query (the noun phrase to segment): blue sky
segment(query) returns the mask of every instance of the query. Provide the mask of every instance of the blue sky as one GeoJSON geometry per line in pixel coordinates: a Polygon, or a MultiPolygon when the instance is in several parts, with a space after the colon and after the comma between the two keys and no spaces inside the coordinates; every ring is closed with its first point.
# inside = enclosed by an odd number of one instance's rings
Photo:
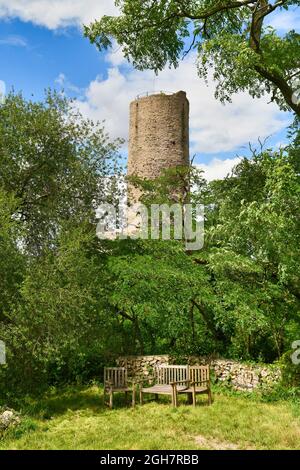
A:
{"type": "Polygon", "coordinates": [[[5,81],[7,90],[13,87],[17,90],[22,90],[28,98],[33,92],[37,99],[42,98],[44,88],[56,86],[55,81],[62,72],[75,82],[78,87],[85,87],[99,74],[105,74],[107,70],[107,65],[104,60],[103,54],[99,54],[82,35],[79,29],[75,27],[71,27],[66,30],[53,31],[41,26],[23,22],[18,19],[7,21],[1,21],[0,26],[1,76],[1,80],[5,81]]]}
{"type": "MultiPolygon", "coordinates": [[[[263,139],[270,135],[269,145],[279,145],[285,142],[287,126],[292,118],[286,113],[279,112],[275,104],[268,104],[268,97],[255,101],[246,94],[240,94],[234,97],[233,103],[223,106],[214,99],[214,86],[212,82],[207,88],[196,75],[195,58],[192,53],[180,66],[178,70],[165,70],[156,79],[152,71],[140,72],[134,70],[124,61],[121,50],[117,47],[111,52],[102,55],[82,36],[80,25],[104,14],[109,14],[115,12],[113,0],[0,0],[0,49],[1,57],[0,80],[0,90],[5,82],[6,92],[13,87],[17,91],[22,90],[26,97],[33,95],[35,99],[41,99],[45,88],[64,88],[67,94],[76,98],[83,114],[94,119],[106,120],[106,127],[112,137],[128,137],[128,110],[130,101],[141,92],[162,89],[168,91],[186,90],[191,104],[191,154],[196,154],[195,162],[203,166],[209,178],[224,176],[238,160],[237,155],[249,154],[247,148],[249,140],[254,146],[259,137],[263,139]]],[[[300,24],[299,10],[276,15],[273,20],[275,26],[283,32],[300,24]]]]}

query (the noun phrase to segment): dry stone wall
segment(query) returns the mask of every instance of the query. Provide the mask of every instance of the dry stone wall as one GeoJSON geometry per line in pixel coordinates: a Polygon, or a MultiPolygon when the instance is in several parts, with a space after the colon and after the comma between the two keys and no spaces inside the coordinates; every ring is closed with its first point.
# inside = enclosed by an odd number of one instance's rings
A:
{"type": "MultiPolygon", "coordinates": [[[[281,372],[279,368],[273,366],[265,365],[246,364],[235,361],[220,358],[214,359],[203,357],[190,357],[185,360],[180,362],[192,365],[203,365],[209,363],[215,377],[216,382],[226,383],[232,386],[235,390],[244,391],[252,391],[260,387],[269,387],[281,381],[281,372]]],[[[117,364],[122,367],[127,367],[130,375],[146,379],[151,383],[153,367],[161,365],[173,364],[175,363],[171,356],[165,355],[160,355],[156,356],[133,356],[121,357],[117,360],[117,364]]]]}
{"type": "Polygon", "coordinates": [[[149,379],[150,382],[152,377],[152,372],[154,368],[160,365],[166,365],[170,363],[170,357],[167,355],[157,355],[153,356],[129,356],[119,357],[117,360],[117,365],[120,367],[127,367],[129,376],[133,376],[138,378],[149,379]]]}

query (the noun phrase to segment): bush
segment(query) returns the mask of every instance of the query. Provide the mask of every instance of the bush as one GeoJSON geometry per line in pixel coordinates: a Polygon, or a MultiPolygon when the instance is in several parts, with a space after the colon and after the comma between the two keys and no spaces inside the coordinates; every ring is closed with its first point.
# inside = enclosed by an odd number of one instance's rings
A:
{"type": "Polygon", "coordinates": [[[298,389],[300,395],[300,365],[293,364],[291,357],[294,351],[292,350],[288,350],[282,357],[280,363],[281,363],[282,375],[282,380],[284,385],[290,387],[294,387],[292,388],[298,389]]]}

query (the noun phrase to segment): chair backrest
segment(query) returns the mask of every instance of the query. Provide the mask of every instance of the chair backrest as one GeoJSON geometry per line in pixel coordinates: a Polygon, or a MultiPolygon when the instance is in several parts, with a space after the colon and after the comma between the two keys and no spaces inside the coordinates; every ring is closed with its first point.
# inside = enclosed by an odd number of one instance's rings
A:
{"type": "Polygon", "coordinates": [[[189,369],[189,379],[190,381],[195,383],[196,384],[204,383],[208,381],[209,381],[209,377],[210,371],[209,365],[205,365],[207,366],[190,366],[189,369]]]}
{"type": "Polygon", "coordinates": [[[108,382],[112,385],[113,388],[126,388],[127,386],[127,370],[126,368],[118,367],[113,367],[109,368],[104,368],[104,382],[105,386],[108,382]]]}
{"type": "Polygon", "coordinates": [[[188,381],[188,365],[162,365],[155,368],[155,380],[156,384],[161,385],[168,385],[172,382],[178,382],[184,384],[188,381]]]}

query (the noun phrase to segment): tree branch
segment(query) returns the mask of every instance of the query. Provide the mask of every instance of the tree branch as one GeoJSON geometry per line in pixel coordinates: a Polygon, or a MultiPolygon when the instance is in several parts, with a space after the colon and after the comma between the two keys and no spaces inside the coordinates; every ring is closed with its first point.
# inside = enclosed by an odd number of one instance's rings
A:
{"type": "Polygon", "coordinates": [[[294,91],[283,76],[274,71],[271,71],[262,65],[256,65],[255,70],[262,76],[271,82],[278,87],[284,98],[286,102],[295,113],[300,117],[300,103],[295,103],[292,98],[294,91]]]}
{"type": "Polygon", "coordinates": [[[191,300],[192,303],[198,310],[200,312],[204,322],[209,331],[213,334],[216,339],[220,341],[227,341],[227,337],[225,335],[221,330],[217,330],[214,323],[213,319],[211,319],[208,313],[206,308],[202,304],[198,302],[194,299],[191,300]]]}
{"type": "Polygon", "coordinates": [[[268,9],[267,11],[262,13],[261,18],[263,18],[268,15],[274,11],[279,7],[284,5],[284,4],[288,2],[288,0],[281,0],[272,5],[268,4],[268,9]]]}
{"type": "MultiPolygon", "coordinates": [[[[192,20],[206,20],[218,13],[221,12],[233,9],[237,9],[245,6],[253,4],[253,0],[240,0],[232,1],[225,6],[223,1],[211,8],[197,14],[193,14],[183,9],[181,2],[181,0],[177,1],[179,9],[170,15],[165,17],[162,21],[158,22],[145,22],[142,27],[142,29],[139,25],[139,29],[125,30],[124,31],[125,34],[129,34],[134,32],[139,33],[143,29],[157,28],[162,26],[169,21],[179,18],[184,18],[192,20]]],[[[148,10],[148,15],[153,7],[153,4],[148,10]]]]}
{"type": "Polygon", "coordinates": [[[256,53],[260,54],[260,43],[262,31],[263,21],[264,17],[267,13],[269,5],[268,4],[268,0],[259,0],[256,4],[255,8],[252,15],[252,19],[250,33],[250,46],[256,53]],[[259,13],[262,12],[262,14],[259,13]]]}
{"type": "Polygon", "coordinates": [[[180,9],[178,13],[179,16],[194,20],[204,19],[204,20],[209,18],[217,13],[225,11],[232,9],[237,9],[254,3],[253,0],[240,0],[232,1],[225,5],[224,2],[217,2],[220,3],[211,8],[197,14],[192,14],[183,9],[181,4],[181,0],[177,0],[180,9]]]}

